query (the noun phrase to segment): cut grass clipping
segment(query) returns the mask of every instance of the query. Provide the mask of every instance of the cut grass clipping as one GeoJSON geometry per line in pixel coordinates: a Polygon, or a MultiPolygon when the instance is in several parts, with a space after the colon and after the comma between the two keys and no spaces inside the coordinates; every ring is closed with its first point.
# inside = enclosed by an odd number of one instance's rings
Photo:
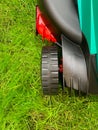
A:
{"type": "Polygon", "coordinates": [[[41,56],[41,52],[42,46],[48,44],[45,40],[43,43],[40,36],[36,37],[35,34],[35,10],[36,0],[1,0],[0,3],[0,130],[98,130],[98,107],[97,96],[79,97],[74,95],[70,96],[66,92],[63,96],[61,92],[58,96],[43,96],[41,86],[40,72],[41,56]]]}

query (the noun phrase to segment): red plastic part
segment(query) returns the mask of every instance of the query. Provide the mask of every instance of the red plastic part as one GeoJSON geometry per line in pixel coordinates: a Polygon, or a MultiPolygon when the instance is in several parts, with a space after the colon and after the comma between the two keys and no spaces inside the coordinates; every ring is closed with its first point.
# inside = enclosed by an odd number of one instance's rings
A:
{"type": "Polygon", "coordinates": [[[59,71],[61,73],[63,73],[63,59],[60,59],[59,71]]]}
{"type": "Polygon", "coordinates": [[[39,32],[37,33],[41,35],[43,39],[46,39],[51,42],[57,42],[57,41],[55,37],[50,29],[51,28],[51,24],[46,20],[48,19],[45,19],[45,18],[41,12],[38,6],[36,8],[36,31],[39,32]]]}

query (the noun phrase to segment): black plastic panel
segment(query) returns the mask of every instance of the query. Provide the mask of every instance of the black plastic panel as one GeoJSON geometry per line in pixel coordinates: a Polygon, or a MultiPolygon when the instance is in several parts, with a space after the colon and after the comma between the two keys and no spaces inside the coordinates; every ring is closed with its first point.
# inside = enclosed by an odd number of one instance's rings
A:
{"type": "Polygon", "coordinates": [[[58,29],[62,32],[60,33],[63,33],[67,38],[76,43],[81,43],[82,40],[82,36],[79,23],[78,15],[76,6],[76,2],[73,0],[39,0],[39,2],[38,2],[41,9],[47,17],[48,18],[50,18],[58,29]]]}

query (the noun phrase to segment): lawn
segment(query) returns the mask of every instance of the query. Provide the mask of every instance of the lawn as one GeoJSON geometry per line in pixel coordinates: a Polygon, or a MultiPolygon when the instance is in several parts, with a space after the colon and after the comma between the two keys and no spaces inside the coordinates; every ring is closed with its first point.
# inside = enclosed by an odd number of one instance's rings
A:
{"type": "Polygon", "coordinates": [[[43,43],[40,36],[36,37],[35,34],[35,10],[36,0],[1,0],[0,3],[0,130],[98,130],[98,97],[89,95],[90,96],[76,96],[74,95],[70,96],[66,91],[65,95],[60,92],[60,94],[56,96],[43,96],[41,85],[40,73],[41,53],[42,46],[48,44],[46,40],[43,43]]]}

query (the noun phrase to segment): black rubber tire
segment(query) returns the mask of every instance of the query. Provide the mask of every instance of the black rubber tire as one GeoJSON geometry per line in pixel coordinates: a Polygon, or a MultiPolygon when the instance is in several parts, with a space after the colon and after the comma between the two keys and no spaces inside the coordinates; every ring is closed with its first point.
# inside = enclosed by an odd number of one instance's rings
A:
{"type": "Polygon", "coordinates": [[[58,50],[56,46],[45,46],[44,48],[43,46],[42,53],[42,82],[43,94],[46,95],[56,95],[58,94],[58,90],[59,76],[58,57],[58,50]]]}

